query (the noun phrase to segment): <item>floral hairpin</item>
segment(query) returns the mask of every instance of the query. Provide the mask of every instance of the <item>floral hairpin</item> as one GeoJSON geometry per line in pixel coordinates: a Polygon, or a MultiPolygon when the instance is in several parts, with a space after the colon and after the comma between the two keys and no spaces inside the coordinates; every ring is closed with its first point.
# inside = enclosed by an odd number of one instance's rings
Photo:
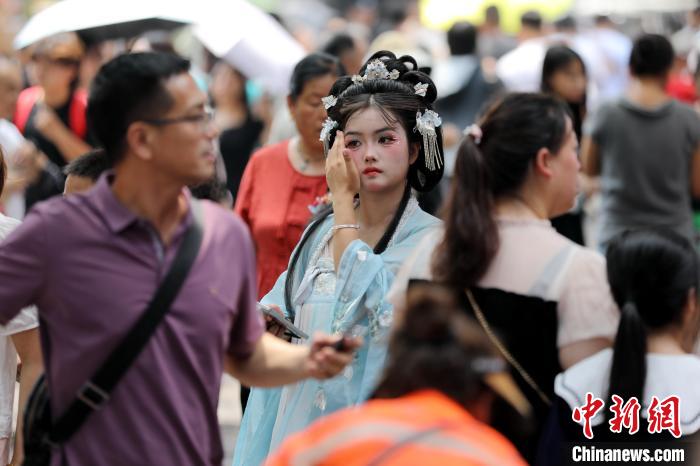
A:
{"type": "Polygon", "coordinates": [[[414,86],[415,94],[420,95],[418,96],[424,97],[426,96],[429,85],[427,83],[423,83],[419,82],[414,86]]]}
{"type": "Polygon", "coordinates": [[[483,133],[480,127],[476,124],[471,124],[465,128],[463,134],[472,138],[475,144],[479,145],[483,136],[483,133]]]}
{"type": "Polygon", "coordinates": [[[324,152],[327,154],[329,150],[329,141],[331,133],[338,126],[338,122],[334,120],[329,117],[327,117],[323,124],[321,133],[320,134],[319,140],[323,142],[324,148],[324,152]]]}
{"type": "Polygon", "coordinates": [[[368,80],[381,79],[397,80],[400,76],[400,72],[396,69],[389,72],[384,62],[378,58],[368,63],[365,69],[365,72],[363,76],[353,75],[351,79],[354,84],[358,84],[368,80]]]}
{"type": "Polygon", "coordinates": [[[416,115],[416,126],[414,130],[419,132],[423,138],[423,147],[425,155],[425,160],[426,168],[431,171],[438,169],[442,166],[442,157],[438,145],[436,128],[442,125],[442,121],[439,115],[435,112],[431,110],[426,110],[422,115],[419,110],[416,115]]]}
{"type": "Polygon", "coordinates": [[[332,107],[336,105],[337,101],[338,100],[336,96],[330,95],[325,97],[321,99],[325,109],[327,110],[332,107]]]}

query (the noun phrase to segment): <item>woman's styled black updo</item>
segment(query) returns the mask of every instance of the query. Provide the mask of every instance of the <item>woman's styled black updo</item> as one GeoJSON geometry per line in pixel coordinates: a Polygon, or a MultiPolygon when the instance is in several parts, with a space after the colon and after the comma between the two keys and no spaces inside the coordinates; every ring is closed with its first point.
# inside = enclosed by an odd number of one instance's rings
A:
{"type": "MultiPolygon", "coordinates": [[[[418,65],[413,57],[406,55],[397,58],[391,51],[379,51],[372,55],[360,70],[360,76],[365,76],[374,62],[379,59],[388,72],[398,74],[397,79],[359,79],[349,76],[340,77],[332,87],[330,93],[337,98],[337,102],[327,110],[328,116],[338,123],[337,130],[343,131],[349,118],[358,111],[374,106],[381,112],[387,122],[394,124],[398,122],[405,129],[409,144],[416,143],[421,144],[418,158],[409,168],[408,179],[410,186],[420,192],[430,191],[440,180],[443,173],[444,159],[441,127],[436,127],[437,145],[441,162],[433,171],[426,167],[426,155],[422,136],[416,128],[417,113],[425,114],[426,110],[433,110],[433,104],[437,97],[437,89],[429,76],[418,69],[418,65]],[[416,93],[417,84],[427,85],[424,96],[416,93]]],[[[328,147],[332,146],[335,136],[335,129],[330,133],[328,147]]]]}

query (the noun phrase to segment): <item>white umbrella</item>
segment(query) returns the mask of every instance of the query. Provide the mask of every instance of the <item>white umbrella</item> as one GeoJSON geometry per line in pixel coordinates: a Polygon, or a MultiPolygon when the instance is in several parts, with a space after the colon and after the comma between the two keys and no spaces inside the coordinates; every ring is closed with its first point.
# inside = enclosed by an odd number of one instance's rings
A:
{"type": "Polygon", "coordinates": [[[305,54],[304,49],[282,26],[269,15],[245,0],[231,0],[225,1],[201,0],[196,4],[197,10],[192,12],[192,18],[195,25],[194,34],[212,53],[228,62],[249,78],[253,78],[273,94],[282,95],[288,93],[290,76],[294,66],[305,54]]]}
{"type": "Polygon", "coordinates": [[[161,0],[63,0],[48,7],[31,17],[14,39],[14,49],[22,49],[54,34],[70,31],[78,32],[86,42],[117,38],[133,37],[149,30],[160,29],[170,29],[191,23],[190,17],[178,15],[178,9],[171,7],[172,3],[161,0]]]}
{"type": "Polygon", "coordinates": [[[248,77],[256,80],[271,93],[281,95],[288,93],[289,80],[293,67],[305,54],[304,49],[285,29],[268,14],[244,0],[63,0],[34,15],[16,37],[14,43],[15,49],[21,49],[53,34],[68,31],[76,31],[87,41],[136,36],[150,29],[168,29],[189,23],[195,24],[194,34],[212,53],[228,62],[248,77]]]}

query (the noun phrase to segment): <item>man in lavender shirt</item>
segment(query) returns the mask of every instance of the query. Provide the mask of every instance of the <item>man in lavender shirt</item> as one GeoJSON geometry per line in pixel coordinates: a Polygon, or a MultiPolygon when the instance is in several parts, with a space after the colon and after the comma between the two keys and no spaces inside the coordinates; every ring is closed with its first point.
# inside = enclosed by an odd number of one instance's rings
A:
{"type": "MultiPolygon", "coordinates": [[[[0,247],[0,323],[5,324],[25,306],[34,303],[39,307],[41,337],[54,420],[63,411],[141,315],[171,265],[192,217],[190,193],[184,188],[212,177],[215,159],[213,142],[217,135],[205,107],[206,98],[188,73],[188,61],[171,55],[146,53],[119,56],[101,68],[91,88],[88,116],[92,129],[114,166],[89,192],[55,199],[35,206],[24,222],[0,247]]],[[[351,351],[337,352],[328,345],[336,339],[321,336],[309,347],[293,346],[264,332],[264,326],[255,305],[254,249],[247,230],[237,216],[211,203],[203,202],[204,237],[200,252],[179,294],[150,341],[99,411],[93,412],[72,439],[53,450],[52,465],[220,465],[223,457],[216,412],[220,380],[224,365],[246,385],[269,386],[291,383],[307,377],[325,378],[337,374],[351,359],[358,341],[351,341],[351,351]]]]}

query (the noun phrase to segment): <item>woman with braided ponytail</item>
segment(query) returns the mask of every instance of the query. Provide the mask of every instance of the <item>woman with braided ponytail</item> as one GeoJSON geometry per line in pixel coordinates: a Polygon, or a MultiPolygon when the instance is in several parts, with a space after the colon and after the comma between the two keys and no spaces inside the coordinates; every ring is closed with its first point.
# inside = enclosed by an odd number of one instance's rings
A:
{"type": "Polygon", "coordinates": [[[364,344],[358,351],[354,362],[342,375],[324,382],[309,381],[278,389],[253,389],[242,423],[235,451],[234,465],[257,466],[289,434],[303,429],[318,417],[365,400],[373,390],[385,360],[387,331],[391,324],[393,307],[384,299],[399,267],[421,239],[440,225],[439,220],[420,210],[412,191],[429,191],[439,182],[443,171],[442,137],[439,116],[431,109],[438,92],[429,77],[418,70],[417,62],[410,56],[396,57],[392,52],[382,51],[371,56],[358,75],[339,78],[331,89],[331,95],[323,99],[328,115],[320,137],[327,151],[326,173],[331,201],[318,212],[304,233],[291,258],[287,271],[280,276],[272,290],[261,301],[266,304],[277,305],[286,317],[308,334],[320,331],[332,333],[352,331],[363,336],[364,344]]]}

